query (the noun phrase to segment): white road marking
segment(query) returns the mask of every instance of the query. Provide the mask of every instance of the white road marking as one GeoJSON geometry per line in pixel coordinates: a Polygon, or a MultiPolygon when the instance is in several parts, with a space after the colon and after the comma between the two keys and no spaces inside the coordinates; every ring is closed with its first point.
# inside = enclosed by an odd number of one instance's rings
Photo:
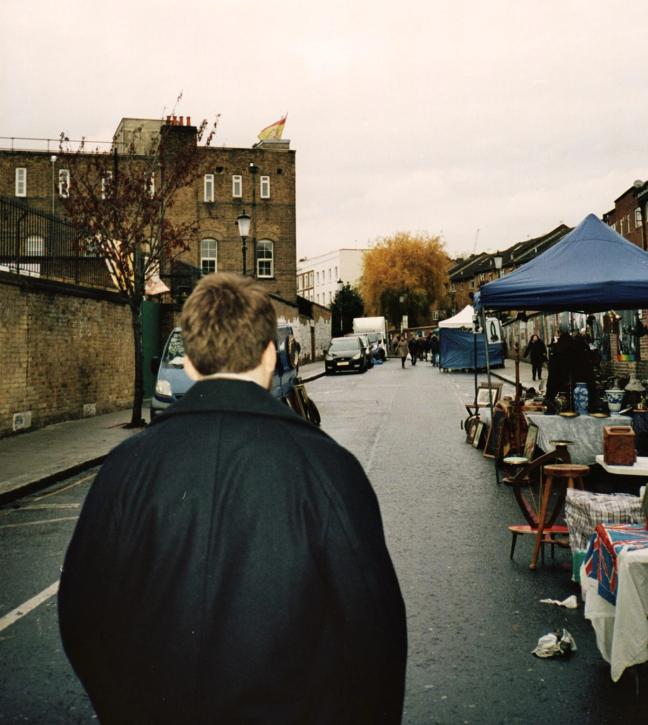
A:
{"type": "Polygon", "coordinates": [[[2,631],[29,613],[38,606],[52,597],[58,592],[59,584],[58,580],[51,585],[4,616],[0,620],[0,631],[2,631]]]}
{"type": "Polygon", "coordinates": [[[0,525],[0,529],[13,528],[51,523],[64,521],[77,520],[79,516],[74,516],[70,517],[63,517],[27,522],[12,524],[6,524],[0,525]]]}
{"type": "Polygon", "coordinates": [[[23,506],[9,510],[15,512],[26,511],[41,510],[64,509],[76,509],[80,508],[81,504],[79,503],[64,503],[60,504],[38,504],[23,506]]]}
{"type": "Polygon", "coordinates": [[[34,497],[33,501],[37,501],[59,494],[79,485],[95,477],[97,473],[93,473],[78,480],[64,487],[38,497],[34,497]]]}

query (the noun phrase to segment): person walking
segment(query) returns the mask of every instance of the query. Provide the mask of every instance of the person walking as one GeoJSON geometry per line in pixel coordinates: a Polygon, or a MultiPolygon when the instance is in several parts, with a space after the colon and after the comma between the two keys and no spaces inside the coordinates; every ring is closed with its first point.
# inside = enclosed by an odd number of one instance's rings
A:
{"type": "Polygon", "coordinates": [[[545,344],[541,338],[537,334],[533,334],[526,347],[523,357],[529,357],[532,368],[532,378],[535,382],[537,374],[538,380],[542,380],[542,366],[547,357],[547,352],[545,344]]]}
{"type": "Polygon", "coordinates": [[[417,344],[416,340],[413,336],[409,338],[408,344],[408,348],[411,359],[412,366],[415,366],[417,361],[417,344]]]}
{"type": "Polygon", "coordinates": [[[430,350],[432,361],[432,366],[439,366],[439,355],[440,347],[439,340],[436,334],[433,334],[430,339],[430,350]]]}
{"type": "Polygon", "coordinates": [[[402,368],[405,368],[405,364],[409,348],[407,339],[405,335],[403,335],[398,338],[398,341],[396,347],[397,354],[400,356],[402,368]]]}
{"type": "Polygon", "coordinates": [[[356,458],[317,428],[274,399],[268,392],[276,362],[276,315],[270,298],[255,280],[231,274],[213,274],[202,278],[184,306],[181,322],[185,347],[185,370],[196,383],[145,430],[111,451],[90,489],[64,560],[58,599],[60,629],[64,648],[102,723],[287,723],[394,724],[401,723],[407,646],[405,612],[400,589],[385,542],[378,503],[370,482],[356,458]]]}

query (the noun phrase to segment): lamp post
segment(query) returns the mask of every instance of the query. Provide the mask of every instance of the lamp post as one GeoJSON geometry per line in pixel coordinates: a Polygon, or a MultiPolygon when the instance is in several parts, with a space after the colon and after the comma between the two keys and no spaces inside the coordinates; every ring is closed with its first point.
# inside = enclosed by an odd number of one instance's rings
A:
{"type": "Polygon", "coordinates": [[[247,275],[246,259],[247,255],[247,238],[249,235],[251,217],[244,212],[242,212],[237,218],[238,229],[242,244],[242,272],[243,276],[247,275]]]}
{"type": "Polygon", "coordinates": [[[51,155],[50,159],[51,165],[51,214],[54,215],[55,213],[55,167],[57,159],[57,155],[51,155]]]}

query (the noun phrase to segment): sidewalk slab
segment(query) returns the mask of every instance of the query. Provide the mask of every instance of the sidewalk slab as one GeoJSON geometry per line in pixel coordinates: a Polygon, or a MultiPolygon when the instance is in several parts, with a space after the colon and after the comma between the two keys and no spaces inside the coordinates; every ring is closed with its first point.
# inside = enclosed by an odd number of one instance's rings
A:
{"type": "Polygon", "coordinates": [[[0,503],[38,487],[99,464],[112,448],[142,429],[129,429],[123,428],[131,419],[131,408],[107,414],[54,424],[38,430],[0,439],[0,503]]]}

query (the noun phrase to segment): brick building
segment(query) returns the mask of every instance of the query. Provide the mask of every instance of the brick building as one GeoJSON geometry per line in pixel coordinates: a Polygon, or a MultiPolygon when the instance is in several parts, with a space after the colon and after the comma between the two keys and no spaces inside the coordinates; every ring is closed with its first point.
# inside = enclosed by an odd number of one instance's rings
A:
{"type": "MultiPolygon", "coordinates": [[[[247,271],[257,277],[268,292],[294,304],[296,299],[295,152],[290,150],[290,141],[263,141],[250,148],[205,147],[197,145],[196,127],[174,120],[163,122],[146,119],[122,119],[113,139],[113,146],[119,154],[119,164],[136,163],[146,157],[124,155],[124,143],[135,143],[135,150],[142,150],[150,140],[170,133],[172,142],[193,144],[200,157],[200,173],[192,185],[179,192],[169,213],[170,220],[196,221],[198,231],[188,250],[178,259],[198,274],[214,271],[242,272],[242,241],[238,231],[237,218],[244,211],[252,218],[247,254],[247,271]],[[140,127],[144,130],[137,137],[135,129],[140,127]]],[[[0,196],[17,199],[33,208],[60,216],[66,215],[61,197],[74,191],[74,179],[67,162],[68,153],[14,149],[0,150],[0,196]]]]}
{"type": "Polygon", "coordinates": [[[648,250],[648,232],[647,228],[648,208],[648,183],[637,180],[615,200],[613,209],[603,214],[602,220],[614,228],[619,234],[644,250],[648,250]]]}

